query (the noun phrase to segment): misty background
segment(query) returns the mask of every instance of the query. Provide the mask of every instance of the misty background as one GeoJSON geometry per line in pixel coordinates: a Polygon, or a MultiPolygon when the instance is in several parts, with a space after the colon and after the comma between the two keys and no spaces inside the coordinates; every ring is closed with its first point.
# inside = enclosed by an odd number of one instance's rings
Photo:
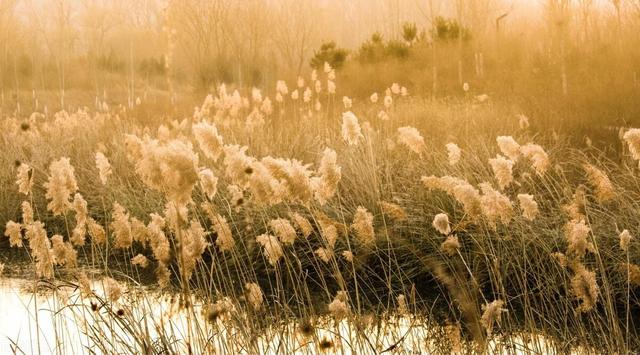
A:
{"type": "Polygon", "coordinates": [[[531,114],[543,109],[548,118],[565,111],[587,122],[602,121],[619,125],[637,118],[639,45],[640,19],[640,1],[636,0],[294,0],[190,0],[172,1],[76,0],[0,0],[0,70],[1,106],[5,113],[65,109],[70,105],[92,102],[99,108],[103,102],[132,106],[153,94],[155,99],[165,96],[173,103],[178,95],[199,97],[225,83],[241,88],[260,87],[267,93],[274,92],[276,79],[291,81],[328,61],[338,72],[338,93],[367,97],[371,87],[382,90],[393,82],[401,82],[415,94],[433,97],[486,94],[521,106],[531,114]],[[463,83],[470,83],[471,93],[462,90],[463,83]]]}

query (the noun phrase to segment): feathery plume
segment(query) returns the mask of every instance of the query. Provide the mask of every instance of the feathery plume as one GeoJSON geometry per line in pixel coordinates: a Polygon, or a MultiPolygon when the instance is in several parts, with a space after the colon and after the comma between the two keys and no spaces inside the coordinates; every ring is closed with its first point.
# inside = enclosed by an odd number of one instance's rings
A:
{"type": "Polygon", "coordinates": [[[105,293],[108,300],[112,302],[116,302],[122,297],[123,291],[123,287],[117,281],[110,277],[106,277],[103,281],[105,293]]]}
{"type": "Polygon", "coordinates": [[[87,223],[87,228],[88,232],[92,239],[94,243],[99,244],[105,244],[106,242],[106,234],[104,228],[99,224],[92,218],[88,218],[87,223]]]}
{"type": "Polygon", "coordinates": [[[373,224],[373,216],[365,207],[359,206],[356,211],[354,215],[353,221],[351,227],[355,232],[358,239],[363,245],[369,246],[375,244],[375,234],[373,224]]]}
{"type": "Polygon", "coordinates": [[[493,188],[489,183],[483,183],[479,185],[483,193],[480,199],[483,213],[490,225],[495,226],[495,225],[499,219],[503,224],[507,224],[510,222],[513,215],[513,205],[509,198],[493,188]]]}
{"type": "Polygon", "coordinates": [[[136,171],[146,185],[153,189],[165,193],[168,199],[182,206],[191,201],[191,193],[198,180],[198,155],[194,153],[191,144],[175,139],[163,142],[146,137],[142,140],[135,136],[127,135],[126,140],[131,161],[135,163],[136,171]]]}
{"type": "Polygon", "coordinates": [[[346,96],[343,96],[343,104],[345,109],[347,110],[351,109],[353,103],[352,99],[346,96]]]}
{"type": "Polygon", "coordinates": [[[335,297],[332,302],[328,305],[328,309],[331,314],[336,320],[340,320],[348,316],[350,312],[349,306],[347,302],[348,298],[346,291],[338,291],[335,297]]]}
{"type": "Polygon", "coordinates": [[[534,168],[539,175],[543,175],[548,169],[550,165],[549,157],[542,147],[538,145],[532,143],[521,146],[521,151],[522,155],[531,161],[534,168]]]}
{"type": "Polygon", "coordinates": [[[142,267],[142,268],[146,268],[148,266],[149,262],[149,261],[146,256],[145,256],[141,254],[138,254],[132,258],[131,261],[132,265],[136,265],[142,267]]]}
{"type": "Polygon", "coordinates": [[[246,298],[247,302],[251,305],[254,310],[260,310],[262,306],[264,299],[263,292],[259,285],[255,283],[245,283],[246,294],[246,298]]]}
{"type": "Polygon", "coordinates": [[[114,201],[112,216],[112,221],[110,225],[114,235],[114,248],[127,248],[131,246],[133,239],[132,231],[131,226],[129,219],[129,215],[124,208],[118,203],[114,201]]]}
{"type": "Polygon", "coordinates": [[[448,215],[444,213],[440,213],[435,216],[433,220],[432,225],[438,232],[444,235],[447,235],[451,233],[450,223],[449,222],[448,215]]]}
{"type": "Polygon", "coordinates": [[[461,246],[458,237],[453,235],[449,235],[441,245],[441,250],[447,254],[447,255],[451,256],[455,255],[460,248],[461,246]]]}
{"type": "Polygon", "coordinates": [[[98,151],[95,155],[95,161],[99,174],[99,178],[102,184],[106,185],[108,179],[112,174],[112,169],[111,165],[106,157],[102,152],[98,151]]]}
{"type": "Polygon", "coordinates": [[[495,322],[499,324],[501,318],[501,314],[507,310],[503,308],[505,302],[501,300],[495,300],[490,303],[486,304],[482,306],[483,312],[481,319],[481,323],[490,337],[493,332],[495,322]]]}
{"type": "Polygon", "coordinates": [[[342,138],[346,141],[348,145],[357,145],[360,139],[364,137],[361,132],[361,128],[357,117],[350,111],[343,113],[342,120],[342,138]]]}
{"type": "Polygon", "coordinates": [[[334,251],[328,248],[317,248],[314,253],[324,262],[329,263],[331,259],[334,255],[334,251]]]}
{"type": "Polygon", "coordinates": [[[424,139],[416,128],[408,126],[398,128],[398,143],[405,145],[409,149],[414,152],[421,155],[426,147],[425,146],[424,139]]]}
{"type": "Polygon", "coordinates": [[[85,243],[85,239],[87,231],[87,226],[88,212],[87,203],[84,199],[80,193],[76,193],[74,197],[73,204],[73,208],[75,212],[76,225],[72,231],[71,235],[70,240],[74,245],[79,246],[83,246],[85,243]]]}
{"type": "Polygon", "coordinates": [[[150,221],[147,225],[149,244],[152,250],[155,259],[161,263],[167,263],[170,258],[170,243],[164,231],[166,224],[165,218],[152,212],[150,221]]]}
{"type": "Polygon", "coordinates": [[[294,228],[291,224],[287,219],[280,218],[278,219],[274,219],[269,222],[269,226],[283,244],[293,245],[297,236],[294,228]]]}
{"type": "Polygon", "coordinates": [[[502,153],[511,160],[515,162],[519,159],[521,153],[520,149],[521,149],[520,145],[516,142],[514,138],[510,136],[499,136],[495,139],[502,153]]]}
{"type": "Polygon", "coordinates": [[[627,231],[626,229],[621,232],[619,236],[620,242],[620,246],[621,250],[625,252],[629,252],[629,249],[630,243],[633,238],[628,230],[627,231]]]}
{"type": "Polygon", "coordinates": [[[337,165],[337,155],[335,151],[327,147],[323,152],[323,153],[318,170],[320,176],[312,179],[311,182],[316,200],[322,205],[324,204],[335,195],[340,181],[342,177],[341,171],[341,167],[337,165]]]}
{"type": "Polygon", "coordinates": [[[69,267],[75,267],[77,264],[77,252],[70,243],[63,241],[63,237],[60,235],[55,235],[51,237],[53,257],[54,255],[54,261],[57,265],[61,265],[69,267]]]}
{"type": "Polygon", "coordinates": [[[580,303],[577,309],[578,312],[587,312],[593,309],[597,302],[599,294],[599,288],[596,280],[596,276],[594,272],[586,269],[582,263],[574,263],[573,269],[574,275],[570,282],[572,292],[579,301],[580,303]]]}
{"type": "Polygon", "coordinates": [[[205,193],[209,199],[213,199],[217,192],[218,178],[214,176],[213,172],[209,169],[203,169],[199,171],[199,179],[202,189],[205,193]]]}
{"type": "Polygon", "coordinates": [[[490,164],[500,188],[503,190],[513,182],[513,175],[512,170],[514,163],[514,161],[507,159],[501,155],[497,155],[497,157],[489,160],[489,164],[490,164]]]}
{"type": "Polygon", "coordinates": [[[52,211],[55,216],[65,214],[71,206],[70,198],[78,189],[77,182],[75,176],[75,171],[73,167],[70,163],[70,159],[63,157],[56,161],[52,162],[49,168],[50,173],[47,181],[44,185],[47,190],[46,193],[46,198],[50,200],[47,206],[48,210],[52,211]]]}
{"type": "Polygon", "coordinates": [[[219,214],[215,214],[212,219],[213,226],[212,227],[216,234],[216,239],[215,244],[223,251],[228,251],[232,250],[235,245],[235,241],[233,237],[231,229],[225,217],[224,217],[219,214]]]}
{"type": "Polygon", "coordinates": [[[22,220],[23,224],[29,224],[34,222],[34,214],[33,209],[30,202],[26,201],[23,201],[21,205],[22,216],[22,220]]]}
{"type": "Polygon", "coordinates": [[[309,220],[300,214],[295,212],[294,212],[290,214],[290,217],[294,222],[299,231],[301,232],[302,236],[306,238],[310,236],[313,232],[313,228],[309,220]]]}
{"type": "Polygon", "coordinates": [[[29,241],[29,247],[36,262],[36,274],[40,277],[49,278],[53,277],[53,263],[54,259],[50,241],[47,235],[43,223],[37,221],[25,226],[26,234],[25,232],[26,237],[29,241]]]}
{"type": "Polygon", "coordinates": [[[537,203],[532,195],[528,194],[518,194],[517,196],[520,206],[522,210],[522,216],[527,219],[531,221],[535,219],[539,212],[537,203]]]}
{"type": "Polygon", "coordinates": [[[476,219],[483,214],[480,192],[465,180],[449,176],[445,176],[440,178],[433,176],[423,176],[421,180],[427,189],[439,189],[445,191],[463,205],[464,210],[471,218],[476,219]]]}
{"type": "Polygon", "coordinates": [[[593,244],[587,240],[588,236],[591,231],[591,229],[586,225],[584,220],[577,221],[569,221],[565,227],[565,237],[568,243],[567,250],[567,254],[576,259],[581,259],[585,255],[587,251],[595,252],[595,248],[593,244]]]}
{"type": "Polygon", "coordinates": [[[384,215],[395,221],[402,221],[407,219],[407,215],[404,209],[400,206],[396,204],[388,202],[382,201],[379,204],[384,215]]]}
{"type": "Polygon", "coordinates": [[[446,146],[448,153],[448,157],[449,163],[452,167],[453,166],[457,165],[461,158],[461,154],[462,152],[460,148],[454,143],[447,143],[446,146]]]}
{"type": "Polygon", "coordinates": [[[256,240],[263,248],[264,254],[268,261],[272,266],[277,266],[278,262],[284,255],[282,247],[277,237],[267,234],[263,234],[257,237],[256,236],[256,240]]]}
{"type": "Polygon", "coordinates": [[[13,221],[8,221],[6,225],[4,235],[9,238],[10,247],[23,247],[22,236],[22,225],[13,221]]]}
{"type": "Polygon", "coordinates": [[[630,152],[633,159],[640,162],[640,129],[634,128],[624,132],[623,139],[627,144],[630,152]]]}
{"type": "Polygon", "coordinates": [[[596,196],[597,200],[601,203],[603,203],[611,200],[616,196],[615,189],[607,174],[593,165],[589,164],[584,164],[583,167],[587,175],[589,183],[595,188],[596,196]]]}
{"type": "Polygon", "coordinates": [[[17,170],[17,178],[16,183],[18,187],[19,192],[26,195],[30,195],[33,185],[33,169],[28,165],[24,163],[21,163],[17,170]]]}

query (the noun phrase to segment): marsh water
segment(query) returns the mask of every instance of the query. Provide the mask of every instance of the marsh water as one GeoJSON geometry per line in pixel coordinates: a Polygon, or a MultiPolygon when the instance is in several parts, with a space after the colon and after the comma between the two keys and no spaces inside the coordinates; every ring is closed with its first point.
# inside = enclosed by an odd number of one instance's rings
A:
{"type": "MultiPolygon", "coordinates": [[[[47,291],[47,285],[37,285],[32,281],[19,278],[0,278],[0,354],[68,354],[103,353],[95,344],[96,338],[91,336],[91,329],[95,330],[102,327],[103,334],[111,335],[118,342],[130,341],[133,345],[135,340],[104,317],[96,317],[91,311],[86,300],[80,301],[78,290],[56,286],[56,292],[47,291]]],[[[420,324],[409,317],[403,319],[398,317],[393,323],[383,326],[382,333],[376,336],[376,347],[381,350],[396,347],[392,353],[407,354],[438,353],[429,351],[430,345],[426,340],[434,329],[426,323],[420,324]]],[[[185,339],[188,317],[174,308],[175,304],[169,299],[144,293],[144,305],[138,304],[136,317],[152,325],[145,329],[151,338],[157,337],[160,330],[175,340],[185,339]],[[162,324],[162,330],[156,326],[162,324]]],[[[489,347],[493,353],[515,354],[524,353],[547,353],[546,342],[542,336],[528,336],[509,339],[510,344],[518,344],[505,349],[500,339],[492,341],[489,347]]],[[[278,349],[284,337],[289,337],[288,341],[296,341],[295,325],[291,323],[292,332],[266,333],[257,346],[260,353],[279,353],[278,349]]],[[[342,322],[335,330],[316,328],[318,339],[339,335],[346,339],[353,330],[349,324],[342,322]]],[[[225,349],[232,333],[228,331],[215,332],[217,353],[225,353],[225,349]]],[[[299,348],[299,352],[305,354],[321,353],[317,347],[304,346],[299,348]]],[[[94,282],[93,286],[96,293],[105,292],[101,282],[94,282]]],[[[194,302],[194,315],[201,314],[201,306],[194,302]]],[[[343,347],[338,353],[362,353],[343,347]]],[[[196,321],[205,321],[201,318],[196,321]]]]}

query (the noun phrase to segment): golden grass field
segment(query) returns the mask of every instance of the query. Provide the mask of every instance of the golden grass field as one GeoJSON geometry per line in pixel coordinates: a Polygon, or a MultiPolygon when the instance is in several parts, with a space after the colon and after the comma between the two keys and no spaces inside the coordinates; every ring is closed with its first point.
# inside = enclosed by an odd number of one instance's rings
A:
{"type": "Polygon", "coordinates": [[[0,0],[0,354],[636,354],[640,348],[640,34],[640,0],[240,0],[0,0]]]}
{"type": "MultiPolygon", "coordinates": [[[[146,103],[140,99],[134,109],[113,108],[98,112],[83,110],[2,120],[1,125],[2,169],[2,219],[7,243],[25,258],[35,297],[55,297],[51,311],[72,309],[72,318],[81,330],[80,342],[94,351],[107,353],[298,352],[368,353],[387,351],[410,353],[431,352],[599,352],[621,353],[637,349],[640,275],[637,214],[640,130],[620,128],[617,154],[606,154],[594,147],[573,148],[566,135],[535,133],[536,121],[480,95],[447,102],[417,97],[399,84],[360,100],[335,95],[335,72],[330,66],[294,83],[278,82],[273,99],[259,92],[221,86],[186,118],[144,125],[134,119],[146,103]],[[151,318],[159,298],[170,304],[167,311],[151,318]],[[175,335],[175,313],[181,316],[180,336],[175,335]]],[[[58,349],[67,339],[60,322],[58,349]]],[[[17,272],[7,264],[4,275],[17,272]]]]}

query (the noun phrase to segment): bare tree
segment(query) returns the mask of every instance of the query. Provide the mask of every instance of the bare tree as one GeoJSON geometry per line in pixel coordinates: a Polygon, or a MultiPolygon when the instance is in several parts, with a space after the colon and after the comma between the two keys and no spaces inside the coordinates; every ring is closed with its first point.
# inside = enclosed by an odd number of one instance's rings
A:
{"type": "Polygon", "coordinates": [[[316,2],[312,0],[280,0],[276,3],[275,10],[275,14],[274,33],[273,40],[280,55],[289,71],[299,75],[305,62],[308,58],[315,42],[317,25],[318,11],[316,2]]]}
{"type": "Polygon", "coordinates": [[[229,12],[232,0],[174,0],[169,3],[167,25],[176,32],[177,41],[184,54],[184,58],[196,72],[196,75],[204,75],[209,61],[223,59],[227,53],[229,35],[228,30],[230,25],[229,12]]]}

